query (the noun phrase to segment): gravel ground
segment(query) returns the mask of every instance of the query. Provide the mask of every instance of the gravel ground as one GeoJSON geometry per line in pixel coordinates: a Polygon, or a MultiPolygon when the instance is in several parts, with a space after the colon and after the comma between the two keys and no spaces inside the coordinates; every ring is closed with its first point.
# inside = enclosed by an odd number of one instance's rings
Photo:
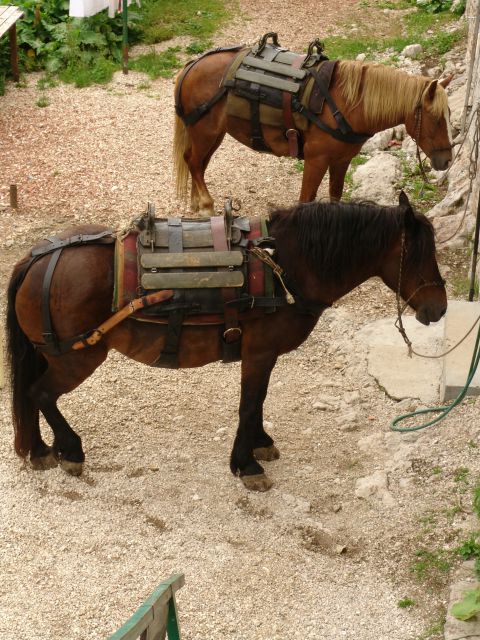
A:
{"type": "MultiPolygon", "coordinates": [[[[178,596],[183,639],[284,640],[288,638],[378,640],[414,640],[438,622],[444,611],[448,577],[433,575],[420,583],[411,570],[417,551],[455,547],[471,525],[469,486],[480,473],[477,450],[480,428],[476,403],[466,403],[440,428],[404,438],[388,433],[388,421],[410,404],[393,402],[367,373],[364,346],[355,336],[366,322],[394,313],[394,296],[372,280],[327,312],[308,341],[297,351],[281,358],[273,374],[264,414],[283,456],[266,467],[275,487],[266,494],[249,493],[228,471],[228,458],[236,427],[240,365],[213,365],[190,371],[162,371],[145,368],[114,353],[80,388],[60,401],[60,408],[83,439],[87,460],[83,477],[71,478],[58,469],[36,473],[14,456],[8,390],[0,392],[0,640],[101,639],[116,630],[165,576],[184,571],[187,583],[178,596]],[[358,479],[388,470],[388,494],[361,500],[355,493],[358,479]],[[409,596],[418,604],[410,609],[399,608],[398,601],[409,596]]],[[[0,281],[5,286],[13,263],[39,238],[78,221],[95,221],[121,228],[144,209],[148,200],[155,202],[158,214],[183,215],[187,210],[175,200],[171,173],[172,81],[158,80],[142,92],[138,87],[146,78],[132,72],[126,79],[119,73],[108,87],[79,90],[64,86],[47,90],[51,106],[41,109],[34,105],[40,94],[32,75],[25,90],[11,87],[0,103],[1,164],[0,169],[0,281]],[[19,212],[7,208],[9,183],[19,185],[19,212]]],[[[300,190],[300,175],[289,161],[253,153],[228,138],[212,160],[207,178],[219,212],[225,196],[239,198],[245,215],[265,212],[270,205],[292,204],[300,190]]],[[[248,41],[275,27],[292,49],[352,18],[359,7],[351,1],[338,5],[296,1],[294,7],[305,14],[307,27],[299,30],[292,6],[272,0],[263,5],[241,0],[242,16],[217,39],[224,43],[248,41]]]]}

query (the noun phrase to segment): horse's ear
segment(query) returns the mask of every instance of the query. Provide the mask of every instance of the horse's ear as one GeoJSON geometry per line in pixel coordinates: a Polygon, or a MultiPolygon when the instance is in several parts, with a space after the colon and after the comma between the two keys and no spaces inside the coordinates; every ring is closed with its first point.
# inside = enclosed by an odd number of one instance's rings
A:
{"type": "Polygon", "coordinates": [[[411,206],[408,197],[404,191],[402,190],[399,195],[399,206],[405,209],[411,209],[411,206]]]}
{"type": "Polygon", "coordinates": [[[404,215],[405,227],[414,227],[416,220],[414,211],[409,201],[408,197],[402,189],[399,195],[399,206],[404,210],[404,215]]]}
{"type": "Polygon", "coordinates": [[[429,103],[433,102],[438,82],[437,80],[432,80],[428,86],[425,92],[425,98],[429,103]]]}
{"type": "Polygon", "coordinates": [[[450,74],[450,75],[443,79],[439,81],[439,84],[444,88],[446,88],[450,83],[454,77],[454,74],[450,74]]]}

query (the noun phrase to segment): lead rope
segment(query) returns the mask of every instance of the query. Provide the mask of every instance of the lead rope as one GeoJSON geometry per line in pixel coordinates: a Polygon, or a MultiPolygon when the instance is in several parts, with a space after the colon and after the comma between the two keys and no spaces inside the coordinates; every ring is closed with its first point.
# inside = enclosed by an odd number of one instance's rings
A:
{"type": "MultiPolygon", "coordinates": [[[[418,431],[431,426],[441,421],[458,405],[459,405],[465,396],[478,367],[480,359],[480,327],[479,325],[474,349],[466,382],[461,391],[451,404],[436,408],[429,408],[403,414],[394,418],[390,424],[390,429],[396,432],[405,433],[418,431]],[[403,421],[412,418],[429,413],[439,413],[440,415],[433,419],[425,423],[411,427],[399,427],[398,424],[403,421]]],[[[418,353],[413,349],[412,344],[407,335],[402,320],[402,316],[409,302],[419,290],[427,286],[440,286],[441,283],[434,282],[421,284],[409,297],[402,308],[400,294],[405,246],[405,230],[402,230],[401,252],[398,283],[396,295],[397,307],[398,316],[395,325],[408,347],[408,355],[410,358],[414,354],[421,358],[437,359],[445,356],[455,350],[470,334],[480,320],[480,314],[470,329],[459,342],[445,352],[434,356],[418,353]]]]}

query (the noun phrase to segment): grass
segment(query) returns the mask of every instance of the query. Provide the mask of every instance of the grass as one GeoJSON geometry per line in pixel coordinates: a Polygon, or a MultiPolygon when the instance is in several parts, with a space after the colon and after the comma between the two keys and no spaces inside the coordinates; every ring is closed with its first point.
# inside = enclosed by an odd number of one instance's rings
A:
{"type": "Polygon", "coordinates": [[[43,95],[39,97],[35,104],[39,107],[42,108],[49,106],[50,102],[50,101],[48,97],[49,96],[43,95]]]}
{"type": "Polygon", "coordinates": [[[153,52],[143,55],[131,60],[129,64],[130,68],[147,74],[153,79],[160,78],[169,78],[173,76],[175,70],[182,66],[183,64],[177,55],[180,49],[178,46],[174,48],[170,48],[163,52],[159,53],[153,52]]]}
{"type": "Polygon", "coordinates": [[[423,549],[416,552],[417,559],[412,567],[412,571],[420,582],[438,582],[438,579],[449,572],[452,566],[449,552],[444,550],[430,551],[423,549]]]}
{"type": "MultiPolygon", "coordinates": [[[[465,36],[465,26],[450,33],[444,28],[459,18],[448,11],[436,14],[423,10],[419,10],[402,16],[395,22],[391,34],[384,38],[380,39],[363,29],[360,37],[359,33],[349,37],[325,37],[325,52],[331,59],[355,59],[359,53],[365,53],[368,60],[376,53],[390,49],[394,52],[389,61],[393,62],[397,59],[395,54],[399,54],[405,46],[414,43],[422,45],[423,50],[422,59],[441,56],[448,51],[465,36]]],[[[407,2],[394,3],[389,2],[376,5],[378,9],[384,8],[397,9],[411,7],[413,3],[407,2]]]]}
{"type": "Polygon", "coordinates": [[[144,42],[149,43],[163,42],[176,36],[187,35],[191,36],[199,42],[206,42],[230,15],[228,4],[221,0],[161,0],[145,0],[140,12],[142,17],[140,28],[142,33],[141,37],[144,42]]]}
{"type": "MultiPolygon", "coordinates": [[[[457,298],[467,298],[469,293],[470,287],[470,276],[465,276],[455,275],[450,280],[452,285],[454,297],[457,298]]],[[[479,285],[478,280],[475,280],[474,289],[474,299],[477,299],[479,295],[479,285]]]]}
{"type": "Polygon", "coordinates": [[[402,599],[397,603],[399,608],[410,608],[416,605],[416,602],[412,599],[407,597],[402,599]]]}
{"type": "Polygon", "coordinates": [[[107,84],[111,79],[114,72],[120,68],[120,65],[110,60],[103,58],[96,58],[93,65],[81,64],[70,65],[64,70],[59,73],[60,78],[64,83],[74,84],[77,88],[81,88],[89,86],[93,84],[107,84]]]}
{"type": "Polygon", "coordinates": [[[445,618],[441,618],[441,619],[433,623],[421,634],[417,638],[417,640],[443,640],[444,636],[445,618]]]}

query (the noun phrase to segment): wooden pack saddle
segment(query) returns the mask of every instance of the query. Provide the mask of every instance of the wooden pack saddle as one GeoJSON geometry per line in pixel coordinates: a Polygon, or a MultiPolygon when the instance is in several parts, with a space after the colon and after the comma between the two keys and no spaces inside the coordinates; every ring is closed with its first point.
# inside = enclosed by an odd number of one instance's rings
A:
{"type": "Polygon", "coordinates": [[[167,325],[166,345],[156,365],[177,367],[177,352],[183,325],[218,325],[224,346],[224,361],[238,360],[240,356],[241,321],[244,314],[272,312],[279,306],[286,304],[284,290],[278,290],[270,267],[252,253],[251,248],[263,242],[269,243],[266,220],[259,218],[250,219],[232,215],[231,206],[227,203],[225,215],[208,218],[179,218],[157,219],[150,204],[145,215],[135,221],[128,233],[118,240],[116,245],[114,311],[121,309],[132,300],[157,290],[173,290],[173,295],[162,302],[145,308],[133,314],[133,318],[167,325]]]}

